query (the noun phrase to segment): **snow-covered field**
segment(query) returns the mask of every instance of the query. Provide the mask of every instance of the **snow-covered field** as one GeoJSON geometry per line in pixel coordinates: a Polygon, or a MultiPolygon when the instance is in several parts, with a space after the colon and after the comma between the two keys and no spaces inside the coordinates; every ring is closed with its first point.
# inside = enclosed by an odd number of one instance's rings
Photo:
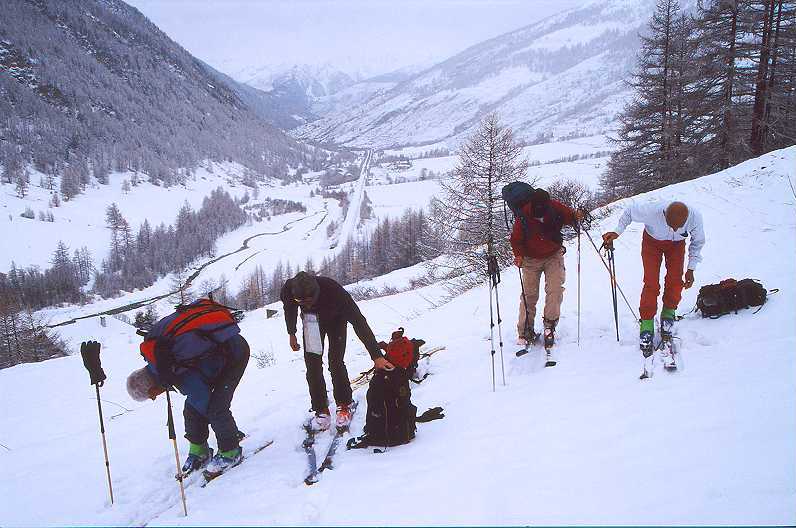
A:
{"type": "MultiPolygon", "coordinates": [[[[433,285],[360,304],[380,340],[401,324],[410,336],[447,349],[429,358],[430,378],[414,389],[413,400],[420,410],[439,404],[447,409],[445,420],[420,425],[414,442],[377,455],[368,450],[339,453],[336,467],[309,489],[303,483],[305,463],[300,425],[309,406],[302,358],[289,350],[282,317],[265,320],[264,309],[248,313],[241,326],[256,356],[268,361],[251,360],[232,406],[240,428],[249,433],[245,451],[270,438],[275,443],[203,490],[194,482],[187,489],[189,516],[183,518],[174,473],[174,454],[165,429],[165,400],[135,404],[125,393],[125,375],[142,364],[133,328],[111,318],[105,328],[92,318],[62,328],[76,351],[81,340],[93,338],[103,342],[103,365],[109,378],[102,390],[116,505],[108,502],[94,393],[78,355],[0,370],[0,461],[6,474],[0,485],[0,525],[122,525],[313,524],[317,525],[742,524],[795,524],[796,516],[796,332],[793,325],[796,308],[795,197],[787,179],[796,181],[796,146],[752,160],[718,174],[669,187],[635,199],[678,198],[703,212],[707,235],[704,260],[696,272],[698,286],[728,277],[760,279],[768,288],[781,288],[757,315],[748,310],[713,321],[689,315],[678,325],[685,368],[674,375],[657,371],[652,379],[641,382],[636,321],[620,303],[620,343],[615,342],[608,275],[586,239],[582,241],[582,318],[580,346],[576,342],[576,248],[571,244],[566,256],[569,275],[559,332],[558,367],[540,369],[538,350],[522,358],[513,357],[513,331],[520,289],[516,271],[504,269],[501,290],[506,384],[491,392],[488,292],[481,286],[441,304],[445,285],[433,285]]],[[[618,279],[634,305],[641,289],[640,226],[634,224],[617,242],[618,279]]],[[[351,332],[347,361],[351,378],[372,364],[351,332]]],[[[297,228],[285,232],[276,252],[301,245],[306,230],[297,228]]],[[[351,429],[358,434],[363,426],[364,388],[354,394],[363,403],[351,429]]],[[[681,313],[693,307],[698,287],[685,291],[681,313]]],[[[613,228],[619,210],[591,235],[613,228]]],[[[181,397],[176,397],[178,429],[182,424],[181,397]]]]}
{"type": "MultiPolygon", "coordinates": [[[[18,196],[13,185],[0,185],[0,209],[4,213],[0,218],[0,269],[6,270],[13,259],[18,267],[33,265],[47,267],[59,238],[75,250],[85,245],[91,251],[97,266],[108,252],[110,234],[105,221],[106,207],[115,202],[136,233],[145,217],[153,227],[161,223],[172,224],[185,201],[198,211],[203,199],[220,185],[234,197],[240,197],[252,190],[238,183],[244,169],[240,165],[232,163],[219,164],[210,163],[204,167],[197,169],[194,176],[188,178],[186,185],[167,188],[146,183],[146,176],[139,175],[141,183],[126,193],[122,190],[123,182],[131,177],[131,173],[115,173],[110,176],[108,185],[93,184],[87,190],[70,201],[62,201],[59,207],[49,207],[52,192],[39,186],[41,174],[32,171],[28,193],[23,199],[18,196]],[[53,223],[38,220],[38,212],[52,211],[55,219],[53,223]],[[29,206],[37,216],[35,220],[19,216],[29,206]]],[[[55,178],[55,188],[57,192],[59,179],[55,178]]],[[[273,186],[277,194],[282,190],[273,186]]]]}

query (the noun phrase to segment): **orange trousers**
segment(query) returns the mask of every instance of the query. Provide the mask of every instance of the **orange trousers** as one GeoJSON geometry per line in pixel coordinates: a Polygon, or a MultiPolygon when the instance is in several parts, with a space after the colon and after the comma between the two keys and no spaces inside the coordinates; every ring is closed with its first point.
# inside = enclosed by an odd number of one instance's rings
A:
{"type": "Polygon", "coordinates": [[[679,241],[661,241],[653,238],[644,230],[641,251],[644,272],[643,281],[639,310],[641,319],[653,319],[657,311],[657,299],[660,292],[660,273],[661,263],[665,258],[666,272],[664,282],[663,307],[667,309],[676,309],[682,297],[685,250],[685,240],[679,241]]]}

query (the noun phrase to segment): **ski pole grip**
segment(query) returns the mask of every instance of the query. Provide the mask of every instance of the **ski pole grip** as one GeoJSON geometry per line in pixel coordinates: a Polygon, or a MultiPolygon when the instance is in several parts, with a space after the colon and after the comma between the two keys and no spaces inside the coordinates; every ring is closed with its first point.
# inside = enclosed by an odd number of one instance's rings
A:
{"type": "Polygon", "coordinates": [[[81,342],[81,354],[85,368],[88,370],[90,377],[90,383],[99,387],[103,385],[106,376],[101,366],[100,357],[101,344],[96,341],[81,342]]]}

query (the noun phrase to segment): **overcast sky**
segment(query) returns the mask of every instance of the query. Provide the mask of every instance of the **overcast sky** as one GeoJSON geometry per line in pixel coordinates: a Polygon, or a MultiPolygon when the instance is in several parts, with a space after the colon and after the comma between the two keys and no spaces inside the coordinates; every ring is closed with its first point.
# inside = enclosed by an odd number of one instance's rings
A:
{"type": "Polygon", "coordinates": [[[329,63],[348,73],[378,74],[416,64],[430,65],[481,41],[533,23],[566,8],[582,4],[581,0],[220,0],[126,0],[190,52],[220,70],[235,76],[242,70],[255,67],[300,64],[319,65],[329,63]]]}

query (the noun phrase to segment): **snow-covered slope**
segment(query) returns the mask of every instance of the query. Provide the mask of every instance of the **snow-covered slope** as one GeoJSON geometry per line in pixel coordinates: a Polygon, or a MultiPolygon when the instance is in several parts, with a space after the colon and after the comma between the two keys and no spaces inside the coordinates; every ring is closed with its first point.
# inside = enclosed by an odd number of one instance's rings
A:
{"type": "Polygon", "coordinates": [[[633,64],[637,45],[637,35],[653,12],[654,3],[649,0],[602,0],[549,18],[537,23],[479,44],[397,85],[389,91],[371,98],[359,105],[329,114],[294,131],[296,137],[357,146],[386,147],[401,145],[418,145],[444,142],[454,144],[475,125],[486,112],[498,111],[519,136],[533,140],[539,133],[554,132],[558,137],[576,131],[599,132],[610,127],[628,94],[624,80],[633,64]]]}
{"type": "MultiPolygon", "coordinates": [[[[439,284],[360,304],[380,339],[400,325],[411,335],[448,348],[429,359],[429,379],[412,390],[419,410],[439,404],[447,409],[444,421],[420,425],[414,442],[376,455],[369,450],[340,452],[335,468],[309,489],[302,482],[305,464],[300,426],[308,405],[302,357],[289,351],[282,317],[266,320],[262,310],[248,313],[241,327],[259,361],[253,357],[232,404],[239,426],[250,434],[244,445],[249,450],[268,438],[275,443],[205,489],[188,485],[189,517],[183,518],[174,473],[174,454],[165,429],[165,400],[136,404],[125,395],[124,377],[141,363],[133,329],[111,318],[104,329],[95,318],[62,328],[76,350],[81,340],[93,337],[103,342],[103,365],[109,378],[102,390],[116,504],[109,506],[93,391],[78,355],[0,370],[2,495],[8,507],[0,509],[0,524],[6,526],[52,524],[174,525],[229,524],[405,525],[424,524],[796,524],[796,333],[792,324],[796,313],[795,209],[796,147],[764,155],[723,172],[656,191],[635,199],[680,198],[703,212],[708,240],[697,276],[698,286],[730,276],[759,278],[768,288],[781,288],[757,315],[750,310],[711,321],[689,314],[678,326],[685,366],[677,375],[658,371],[650,381],[637,380],[642,366],[636,343],[637,323],[620,303],[620,343],[615,342],[608,276],[586,238],[582,241],[582,322],[580,347],[576,342],[576,251],[573,244],[566,255],[569,274],[559,333],[559,365],[552,369],[539,368],[538,353],[515,359],[512,345],[505,345],[506,384],[491,392],[488,291],[481,286],[440,305],[446,289],[439,284]]],[[[617,242],[618,278],[634,305],[640,290],[640,226],[634,224],[617,242]]],[[[504,342],[511,343],[520,285],[515,271],[507,268],[500,287],[504,342]]],[[[352,377],[372,364],[352,334],[346,359],[352,377]]],[[[698,290],[687,290],[680,311],[690,310],[698,290]]],[[[591,236],[613,227],[619,208],[591,236]]],[[[365,412],[358,412],[352,430],[360,433],[365,412]]]]}

